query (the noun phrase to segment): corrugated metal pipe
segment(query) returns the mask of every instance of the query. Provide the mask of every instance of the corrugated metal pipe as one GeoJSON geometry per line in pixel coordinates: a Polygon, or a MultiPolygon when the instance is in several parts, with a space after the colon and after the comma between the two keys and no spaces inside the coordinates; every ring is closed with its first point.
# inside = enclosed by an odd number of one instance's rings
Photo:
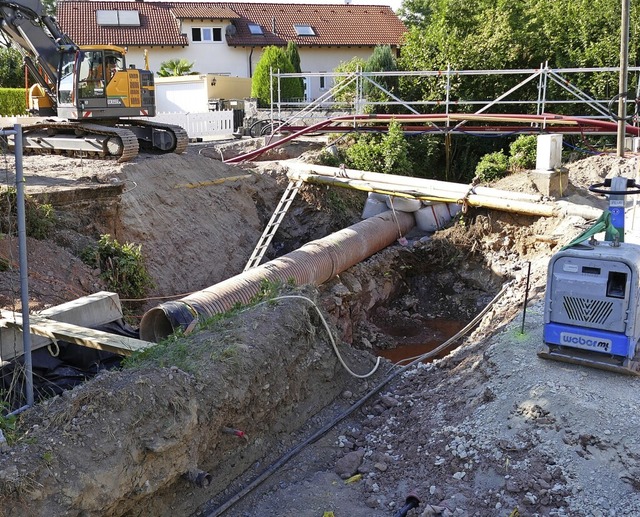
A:
{"type": "Polygon", "coordinates": [[[180,328],[186,328],[199,316],[209,317],[229,310],[237,303],[248,304],[259,291],[262,280],[287,282],[291,280],[297,285],[319,285],[388,246],[411,230],[416,223],[413,213],[387,211],[321,239],[313,241],[292,252],[176,301],[164,303],[146,312],[140,323],[140,338],[147,341],[158,342],[180,328]]]}

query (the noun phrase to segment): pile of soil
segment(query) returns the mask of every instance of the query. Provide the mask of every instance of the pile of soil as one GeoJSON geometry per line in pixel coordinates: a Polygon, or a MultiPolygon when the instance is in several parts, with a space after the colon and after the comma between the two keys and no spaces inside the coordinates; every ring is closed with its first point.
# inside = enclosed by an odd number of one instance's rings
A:
{"type": "MultiPolygon", "coordinates": [[[[391,516],[413,492],[422,503],[407,515],[495,516],[532,515],[633,515],[639,505],[640,469],[634,410],[639,379],[538,359],[547,258],[590,223],[578,218],[546,219],[477,210],[467,215],[465,221],[428,239],[416,236],[361,263],[320,288],[297,293],[309,301],[266,304],[244,311],[194,336],[185,364],[110,372],[26,412],[21,423],[23,438],[0,453],[0,515],[155,515],[313,516],[332,511],[336,517],[391,516]],[[335,354],[315,307],[327,316],[345,362],[358,374],[370,371],[375,360],[369,352],[387,315],[435,310],[407,300],[359,320],[350,313],[367,313],[386,292],[385,275],[398,269],[399,257],[422,257],[439,240],[453,242],[508,282],[500,297],[456,350],[436,362],[403,368],[384,360],[376,373],[363,379],[348,375],[335,354]],[[247,439],[223,431],[229,428],[243,430],[247,439]],[[530,301],[522,320],[525,293],[530,301]]],[[[90,206],[59,228],[49,240],[31,245],[30,276],[33,308],[42,308],[102,288],[99,274],[75,258],[78,250],[104,232],[141,244],[156,285],[144,307],[207,286],[241,272],[284,188],[286,161],[234,167],[205,156],[195,145],[183,156],[141,156],[133,163],[120,166],[59,157],[25,158],[25,173],[34,175],[27,183],[45,189],[67,182],[74,187],[123,184],[123,194],[110,215],[92,219],[90,206]]],[[[344,194],[341,217],[334,216],[336,203],[326,188],[305,187],[282,230],[285,236],[270,253],[324,236],[358,220],[363,196],[344,194]]],[[[568,165],[571,201],[602,205],[602,200],[586,192],[587,186],[619,172],[633,178],[638,160],[599,156],[568,165]]],[[[16,270],[0,272],[0,290],[8,307],[15,307],[16,270]]],[[[497,183],[496,188],[536,191],[526,171],[497,183]]],[[[495,284],[481,288],[486,302],[498,290],[495,284]]],[[[9,261],[17,254],[7,248],[2,256],[9,261]]],[[[462,273],[472,278],[474,267],[461,267],[462,273]]]]}

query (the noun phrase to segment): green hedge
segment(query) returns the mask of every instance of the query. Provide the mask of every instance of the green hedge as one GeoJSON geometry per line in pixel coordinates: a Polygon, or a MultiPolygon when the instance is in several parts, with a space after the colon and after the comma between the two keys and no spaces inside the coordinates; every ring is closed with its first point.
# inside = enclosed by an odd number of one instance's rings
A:
{"type": "Polygon", "coordinates": [[[22,115],[27,113],[26,100],[26,90],[23,88],[0,88],[0,116],[9,116],[22,115]]]}

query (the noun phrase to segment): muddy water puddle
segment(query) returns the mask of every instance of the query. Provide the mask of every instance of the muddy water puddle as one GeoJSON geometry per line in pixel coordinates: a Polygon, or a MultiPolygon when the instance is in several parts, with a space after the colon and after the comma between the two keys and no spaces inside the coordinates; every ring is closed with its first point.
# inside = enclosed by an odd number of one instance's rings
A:
{"type": "MultiPolygon", "coordinates": [[[[460,331],[467,324],[463,321],[441,318],[426,320],[421,320],[419,325],[413,325],[409,328],[404,325],[384,328],[386,335],[396,337],[397,347],[390,349],[381,349],[377,351],[378,355],[386,358],[395,363],[408,360],[433,350],[460,331]]],[[[446,355],[451,349],[443,352],[439,357],[446,355]]]]}

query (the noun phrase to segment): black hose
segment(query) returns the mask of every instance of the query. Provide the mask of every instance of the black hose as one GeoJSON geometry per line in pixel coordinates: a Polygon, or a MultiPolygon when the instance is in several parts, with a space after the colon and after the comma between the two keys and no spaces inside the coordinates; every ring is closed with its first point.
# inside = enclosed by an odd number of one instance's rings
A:
{"type": "Polygon", "coordinates": [[[617,121],[630,121],[635,117],[639,115],[640,101],[639,97],[633,100],[635,105],[633,113],[629,115],[623,117],[619,117],[615,108],[614,110],[614,104],[620,101],[620,99],[624,98],[625,102],[628,97],[630,92],[624,92],[616,95],[609,100],[608,105],[608,109],[610,113],[612,118],[617,121]]]}

